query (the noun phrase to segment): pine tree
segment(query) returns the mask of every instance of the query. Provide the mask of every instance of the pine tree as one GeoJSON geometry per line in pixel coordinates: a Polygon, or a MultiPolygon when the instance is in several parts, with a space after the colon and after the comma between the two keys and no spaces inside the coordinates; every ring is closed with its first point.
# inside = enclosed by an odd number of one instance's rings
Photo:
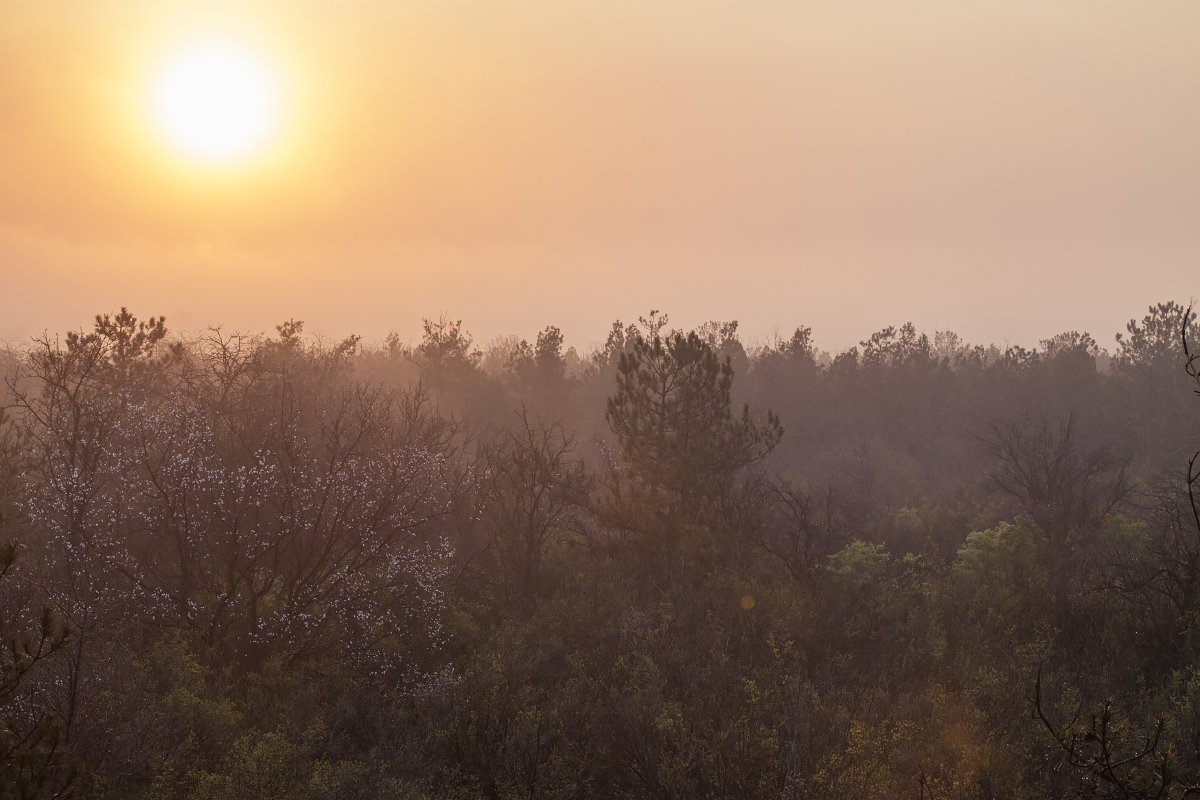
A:
{"type": "Polygon", "coordinates": [[[631,348],[619,357],[616,393],[607,400],[606,420],[620,443],[619,465],[615,459],[610,510],[615,523],[629,530],[660,528],[663,521],[670,521],[668,528],[677,527],[677,523],[711,521],[712,515],[736,488],[738,476],[744,469],[765,457],[778,442],[783,432],[777,417],[769,411],[763,424],[753,419],[747,406],[735,415],[731,399],[733,371],[728,358],[720,360],[710,345],[694,332],[673,331],[664,335],[660,325],[645,335],[636,332],[631,348]]]}

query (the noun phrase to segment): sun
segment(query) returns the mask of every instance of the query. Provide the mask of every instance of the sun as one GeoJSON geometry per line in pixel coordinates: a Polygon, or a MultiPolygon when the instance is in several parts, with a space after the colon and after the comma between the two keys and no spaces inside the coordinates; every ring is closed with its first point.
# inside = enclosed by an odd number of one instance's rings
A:
{"type": "Polygon", "coordinates": [[[259,152],[268,144],[279,125],[280,86],[266,63],[252,51],[230,43],[206,42],[178,50],[161,66],[153,86],[153,112],[160,132],[171,146],[185,155],[200,162],[215,164],[239,161],[259,152]]]}

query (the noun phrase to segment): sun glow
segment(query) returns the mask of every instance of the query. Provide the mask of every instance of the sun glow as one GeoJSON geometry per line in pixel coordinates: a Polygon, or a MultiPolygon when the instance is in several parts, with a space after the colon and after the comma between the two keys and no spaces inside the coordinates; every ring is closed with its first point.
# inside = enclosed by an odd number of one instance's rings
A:
{"type": "Polygon", "coordinates": [[[178,51],[163,65],[153,88],[153,109],[160,132],[173,147],[192,159],[207,163],[225,163],[242,160],[260,151],[270,140],[278,125],[280,98],[278,82],[265,63],[251,52],[228,43],[204,43],[178,51]]]}

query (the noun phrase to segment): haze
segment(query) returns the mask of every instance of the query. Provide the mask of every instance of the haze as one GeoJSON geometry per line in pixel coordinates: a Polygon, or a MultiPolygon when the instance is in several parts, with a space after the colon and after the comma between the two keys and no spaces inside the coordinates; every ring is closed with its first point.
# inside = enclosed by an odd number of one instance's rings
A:
{"type": "Polygon", "coordinates": [[[423,315],[462,318],[479,340],[556,325],[581,346],[601,338],[611,320],[665,307],[685,327],[710,319],[741,319],[748,340],[810,324],[823,348],[846,347],[889,321],[956,331],[969,341],[1032,343],[1063,329],[1091,330],[1102,343],[1151,303],[1194,296],[1200,282],[1200,8],[1194,2],[755,2],[491,2],[200,3],[167,12],[158,2],[4,2],[0,44],[0,339],[87,326],[95,313],[127,306],[143,315],[163,313],[178,331],[216,325],[259,332],[291,317],[332,335],[418,337],[423,315]],[[154,139],[143,105],[153,63],[186,36],[214,31],[245,39],[280,66],[292,103],[281,137],[268,155],[237,170],[207,171],[172,158],[154,139]]]}

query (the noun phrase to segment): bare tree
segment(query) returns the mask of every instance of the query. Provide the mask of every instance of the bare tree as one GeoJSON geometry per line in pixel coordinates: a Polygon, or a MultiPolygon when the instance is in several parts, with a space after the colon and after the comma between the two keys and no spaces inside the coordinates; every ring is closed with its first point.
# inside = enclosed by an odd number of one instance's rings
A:
{"type": "MultiPolygon", "coordinates": [[[[1065,764],[1080,776],[1077,796],[1091,800],[1177,800],[1200,796],[1200,786],[1194,774],[1188,774],[1177,755],[1163,738],[1166,721],[1160,717],[1148,734],[1130,733],[1128,724],[1116,718],[1110,702],[1103,703],[1098,711],[1083,721],[1083,703],[1079,704],[1068,722],[1059,724],[1051,720],[1044,705],[1040,667],[1031,701],[1034,716],[1048,732],[1065,757],[1065,764]]],[[[1193,757],[1200,754],[1200,742],[1192,741],[1193,757]]]]}
{"type": "Polygon", "coordinates": [[[991,434],[984,442],[998,462],[990,477],[998,488],[1016,502],[1019,511],[1028,518],[1053,553],[1063,558],[1068,556],[1081,532],[1101,522],[1125,496],[1129,488],[1126,472],[1127,461],[1113,456],[1105,446],[1084,450],[1079,443],[1074,414],[1055,427],[1044,419],[1040,424],[1004,422],[992,426],[991,434]]]}
{"type": "Polygon", "coordinates": [[[483,501],[482,514],[490,549],[501,566],[512,591],[525,602],[532,599],[538,587],[544,557],[555,542],[582,532],[590,482],[581,461],[574,457],[575,441],[558,423],[531,419],[528,410],[522,408],[518,427],[481,448],[485,469],[482,479],[483,501]]]}
{"type": "MultiPolygon", "coordinates": [[[[1197,383],[1196,394],[1200,396],[1200,353],[1194,353],[1188,341],[1189,323],[1191,316],[1191,305],[1182,316],[1183,320],[1180,333],[1185,361],[1185,372],[1197,383]]],[[[1200,460],[1200,449],[1189,458],[1186,475],[1189,500],[1197,530],[1200,531],[1200,499],[1197,495],[1197,487],[1200,483],[1200,468],[1198,464],[1200,460]]]]}

